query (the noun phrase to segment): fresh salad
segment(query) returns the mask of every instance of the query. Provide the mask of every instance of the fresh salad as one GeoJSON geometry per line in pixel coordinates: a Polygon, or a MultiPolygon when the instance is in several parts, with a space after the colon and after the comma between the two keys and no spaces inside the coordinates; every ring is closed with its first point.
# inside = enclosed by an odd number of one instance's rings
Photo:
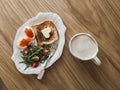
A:
{"type": "Polygon", "coordinates": [[[30,68],[30,66],[34,68],[39,67],[37,66],[41,63],[44,63],[45,61],[45,59],[46,61],[49,56],[50,52],[50,45],[47,45],[37,46],[32,43],[29,45],[21,51],[21,56],[23,59],[23,61],[19,63],[23,63],[27,65],[26,66],[25,71],[29,66],[30,68]]]}

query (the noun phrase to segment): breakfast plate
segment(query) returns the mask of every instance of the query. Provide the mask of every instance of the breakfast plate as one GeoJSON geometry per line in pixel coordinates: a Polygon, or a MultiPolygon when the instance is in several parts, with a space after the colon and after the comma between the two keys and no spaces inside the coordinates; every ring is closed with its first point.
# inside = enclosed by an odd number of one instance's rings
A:
{"type": "MultiPolygon", "coordinates": [[[[60,57],[62,53],[65,42],[65,34],[66,28],[62,21],[62,20],[59,15],[55,14],[57,13],[49,12],[41,12],[39,13],[34,17],[30,19],[26,22],[17,30],[13,45],[13,54],[11,58],[15,64],[15,65],[19,72],[23,73],[24,74],[39,74],[44,67],[46,68],[44,69],[48,68],[54,64],[60,57]],[[26,38],[26,36],[24,32],[24,31],[26,28],[30,28],[31,29],[33,25],[40,23],[38,24],[40,24],[44,22],[45,21],[48,20],[52,22],[56,27],[57,33],[58,31],[59,39],[56,39],[56,41],[53,41],[55,42],[51,44],[52,48],[53,46],[55,50],[54,49],[54,54],[49,58],[46,59],[44,63],[40,63],[37,68],[34,68],[30,66],[25,69],[26,67],[27,66],[23,63],[19,63],[22,62],[23,62],[23,58],[21,56],[21,50],[23,50],[23,48],[19,47],[20,44],[19,43],[22,38],[26,38]]],[[[32,43],[34,43],[36,46],[38,42],[37,43],[36,36],[33,36],[32,39],[30,39],[32,43]]],[[[35,35],[34,31],[33,30],[33,35],[35,35]]],[[[46,37],[48,36],[46,33],[45,35],[47,35],[46,37]]]]}

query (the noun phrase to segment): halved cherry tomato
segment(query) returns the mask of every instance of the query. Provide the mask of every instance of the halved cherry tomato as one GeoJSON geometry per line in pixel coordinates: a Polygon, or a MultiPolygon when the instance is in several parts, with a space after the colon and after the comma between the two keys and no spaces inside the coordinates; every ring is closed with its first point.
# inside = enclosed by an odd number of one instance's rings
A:
{"type": "Polygon", "coordinates": [[[38,67],[39,63],[38,65],[38,62],[35,61],[31,63],[31,66],[34,68],[38,67]]]}
{"type": "Polygon", "coordinates": [[[34,61],[39,61],[40,57],[36,55],[34,57],[34,61]]]}
{"type": "Polygon", "coordinates": [[[33,51],[33,49],[31,45],[28,46],[28,51],[31,52],[33,51]]]}
{"type": "Polygon", "coordinates": [[[24,56],[28,54],[28,49],[26,47],[22,52],[24,56]]]}
{"type": "Polygon", "coordinates": [[[48,56],[49,50],[48,48],[44,48],[43,51],[43,52],[46,56],[47,54],[48,56]]]}

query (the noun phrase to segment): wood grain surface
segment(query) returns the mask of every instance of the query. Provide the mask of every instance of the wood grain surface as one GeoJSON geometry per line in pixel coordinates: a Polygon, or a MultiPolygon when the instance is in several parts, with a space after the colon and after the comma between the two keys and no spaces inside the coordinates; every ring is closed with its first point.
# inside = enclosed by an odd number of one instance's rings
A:
{"type": "Polygon", "coordinates": [[[120,90],[120,0],[0,0],[0,77],[6,86],[9,90],[120,90]],[[24,75],[17,71],[17,70],[12,60],[11,61],[11,56],[13,52],[12,48],[15,35],[18,28],[30,18],[34,16],[40,12],[54,12],[60,15],[63,20],[63,21],[67,28],[65,45],[63,53],[61,57],[53,66],[46,70],[46,72],[44,78],[40,81],[36,79],[36,75],[24,75]],[[76,59],[72,56],[71,55],[69,51],[68,44],[71,37],[75,34],[82,32],[83,32],[91,34],[97,41],[99,45],[99,51],[98,56],[102,62],[101,66],[96,66],[93,62],[89,61],[84,62],[76,59]]]}

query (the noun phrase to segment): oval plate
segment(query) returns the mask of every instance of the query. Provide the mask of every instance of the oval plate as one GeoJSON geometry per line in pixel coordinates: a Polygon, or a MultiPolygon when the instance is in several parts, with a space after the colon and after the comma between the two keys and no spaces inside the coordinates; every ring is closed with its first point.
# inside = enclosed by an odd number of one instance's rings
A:
{"type": "Polygon", "coordinates": [[[13,45],[13,54],[11,58],[14,62],[16,66],[16,67],[18,70],[19,71],[24,74],[39,74],[39,73],[44,67],[44,63],[39,65],[37,68],[34,68],[30,67],[25,70],[24,70],[26,66],[25,64],[19,63],[20,62],[24,60],[21,57],[20,49],[18,47],[18,41],[20,38],[25,27],[30,27],[34,24],[42,22],[48,19],[49,20],[51,20],[55,25],[58,31],[59,35],[59,40],[57,42],[57,46],[56,50],[54,54],[50,59],[45,66],[45,68],[48,68],[49,67],[55,62],[59,59],[63,51],[63,49],[65,42],[65,34],[66,28],[62,21],[62,20],[59,15],[55,14],[57,13],[47,12],[41,12],[39,13],[34,17],[30,19],[19,28],[16,33],[15,39],[13,45]]]}

